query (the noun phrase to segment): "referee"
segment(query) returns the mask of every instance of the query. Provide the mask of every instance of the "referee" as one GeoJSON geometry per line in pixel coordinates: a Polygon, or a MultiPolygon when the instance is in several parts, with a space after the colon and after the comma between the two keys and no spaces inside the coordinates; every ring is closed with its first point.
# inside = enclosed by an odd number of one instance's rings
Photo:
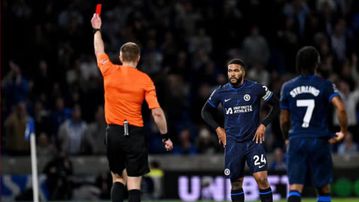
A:
{"type": "Polygon", "coordinates": [[[105,114],[106,122],[108,125],[106,134],[107,156],[112,176],[113,184],[111,192],[112,202],[122,202],[124,197],[125,185],[127,185],[129,202],[140,202],[140,191],[141,179],[143,175],[149,172],[148,161],[148,150],[147,142],[143,126],[143,121],[141,111],[141,105],[145,99],[152,112],[154,121],[163,137],[162,141],[167,151],[173,150],[173,144],[167,134],[167,125],[165,115],[158,102],[154,85],[150,77],[136,68],[140,58],[140,49],[137,44],[130,42],[123,44],[120,50],[119,58],[122,64],[121,66],[112,64],[108,56],[104,51],[104,44],[101,34],[101,18],[95,13],[90,21],[94,30],[94,47],[98,65],[104,79],[105,114]]]}

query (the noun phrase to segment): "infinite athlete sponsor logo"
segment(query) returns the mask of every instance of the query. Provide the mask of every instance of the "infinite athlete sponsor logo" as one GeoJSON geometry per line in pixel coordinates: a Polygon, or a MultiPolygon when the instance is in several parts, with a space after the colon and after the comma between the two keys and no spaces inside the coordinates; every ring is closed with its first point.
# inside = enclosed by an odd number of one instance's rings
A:
{"type": "Polygon", "coordinates": [[[314,95],[315,97],[319,95],[320,92],[321,91],[316,88],[312,86],[299,86],[290,91],[290,94],[293,98],[300,94],[308,93],[314,95]]]}
{"type": "Polygon", "coordinates": [[[242,113],[251,112],[253,111],[252,106],[253,105],[245,105],[241,106],[237,106],[233,107],[225,108],[225,111],[226,115],[233,114],[242,113]]]}

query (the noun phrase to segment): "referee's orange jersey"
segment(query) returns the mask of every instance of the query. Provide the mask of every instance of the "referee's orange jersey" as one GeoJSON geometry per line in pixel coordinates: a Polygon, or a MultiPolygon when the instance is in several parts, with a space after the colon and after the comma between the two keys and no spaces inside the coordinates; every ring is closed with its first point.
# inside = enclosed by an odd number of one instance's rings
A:
{"type": "Polygon", "coordinates": [[[141,107],[144,100],[145,99],[150,109],[159,108],[160,106],[157,99],[155,87],[150,77],[146,74],[133,67],[122,66],[111,63],[107,54],[98,54],[97,57],[98,61],[97,62],[104,79],[105,115],[107,124],[112,124],[123,125],[124,120],[126,120],[132,125],[142,127],[143,125],[143,120],[141,111],[141,107]]]}

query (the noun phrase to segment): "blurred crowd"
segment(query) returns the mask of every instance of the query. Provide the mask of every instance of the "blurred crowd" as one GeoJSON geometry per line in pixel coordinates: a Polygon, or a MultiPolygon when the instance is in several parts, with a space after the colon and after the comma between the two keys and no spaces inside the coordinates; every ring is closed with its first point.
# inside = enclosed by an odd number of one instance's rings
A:
{"type": "MultiPolygon", "coordinates": [[[[241,57],[249,64],[248,77],[266,85],[278,95],[283,82],[295,76],[295,55],[297,50],[304,45],[313,45],[319,50],[322,57],[319,71],[322,76],[335,82],[346,105],[351,133],[342,144],[334,148],[339,154],[347,155],[358,152],[359,134],[358,120],[359,116],[359,75],[358,65],[359,43],[359,1],[351,0],[222,0],[158,0],[154,1],[132,0],[104,1],[102,17],[103,25],[102,32],[105,43],[105,48],[114,63],[119,63],[118,55],[120,46],[127,41],[137,42],[142,48],[140,69],[149,74],[155,83],[159,101],[166,113],[170,131],[176,146],[173,153],[180,155],[213,154],[223,152],[213,132],[206,127],[200,117],[200,110],[213,89],[217,86],[226,82],[226,61],[231,58],[241,57]]],[[[2,100],[1,104],[2,128],[1,144],[2,153],[8,155],[25,155],[29,153],[29,143],[23,138],[27,122],[31,117],[35,120],[38,155],[55,156],[61,152],[71,155],[105,154],[104,138],[106,125],[104,121],[103,100],[103,85],[101,75],[97,68],[93,47],[93,34],[89,21],[94,11],[96,2],[85,0],[36,0],[12,0],[3,2],[3,50],[1,82],[2,100]]],[[[266,140],[267,150],[282,156],[284,144],[279,127],[279,123],[276,119],[267,129],[266,140]]],[[[144,104],[144,117],[149,137],[150,153],[154,154],[165,153],[159,135],[149,115],[149,111],[144,104]]],[[[329,121],[333,131],[339,126],[333,111],[329,121]]],[[[273,165],[281,168],[286,165],[273,165]]]]}

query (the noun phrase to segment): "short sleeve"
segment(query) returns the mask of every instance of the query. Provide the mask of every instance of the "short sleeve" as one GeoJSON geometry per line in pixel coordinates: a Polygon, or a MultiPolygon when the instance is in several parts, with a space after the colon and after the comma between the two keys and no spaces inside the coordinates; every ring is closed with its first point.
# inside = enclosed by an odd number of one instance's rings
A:
{"type": "Polygon", "coordinates": [[[160,106],[157,98],[155,86],[152,80],[147,76],[145,83],[145,99],[148,105],[149,109],[159,108],[160,106]]]}
{"type": "Polygon", "coordinates": [[[271,100],[269,99],[273,96],[273,92],[269,90],[267,86],[263,85],[261,85],[261,90],[260,88],[261,95],[263,100],[266,101],[271,100]]]}
{"type": "Polygon", "coordinates": [[[325,97],[327,98],[330,103],[332,99],[336,96],[340,96],[339,92],[336,87],[334,83],[328,81],[325,86],[324,93],[325,97]]]}
{"type": "Polygon", "coordinates": [[[107,54],[103,53],[97,55],[97,63],[100,70],[103,76],[107,74],[109,71],[110,73],[111,68],[114,68],[114,66],[110,60],[107,54]]]}
{"type": "Polygon", "coordinates": [[[218,88],[214,90],[208,99],[208,101],[207,101],[209,105],[210,105],[214,108],[218,108],[216,107],[218,106],[220,102],[219,93],[218,94],[219,88],[218,88]]]}
{"type": "Polygon", "coordinates": [[[283,85],[281,89],[280,98],[280,109],[288,109],[289,107],[289,103],[287,94],[286,89],[286,85],[283,85]]]}

